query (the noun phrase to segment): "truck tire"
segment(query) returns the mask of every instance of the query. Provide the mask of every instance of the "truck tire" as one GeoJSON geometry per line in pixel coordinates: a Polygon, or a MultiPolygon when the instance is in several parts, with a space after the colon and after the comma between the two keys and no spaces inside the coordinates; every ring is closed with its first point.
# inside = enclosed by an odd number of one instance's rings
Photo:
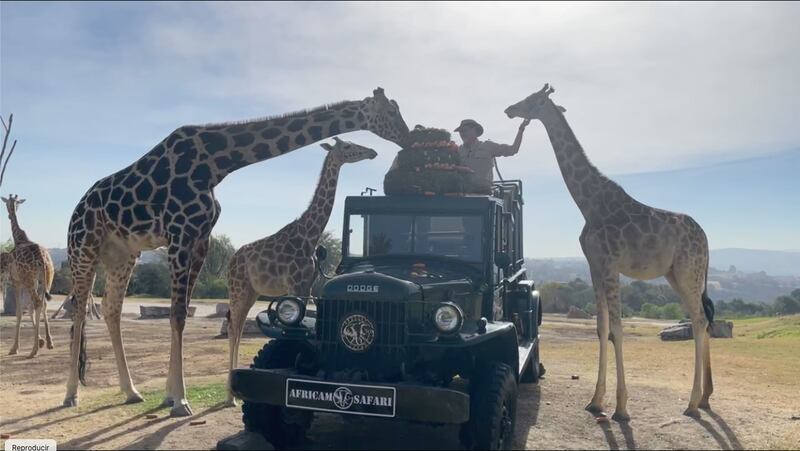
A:
{"type": "MultiPolygon", "coordinates": [[[[279,450],[300,443],[303,439],[313,420],[313,413],[272,405],[244,401],[242,405],[243,421],[246,431],[260,433],[274,446],[279,450]]],[[[296,359],[302,348],[299,342],[286,340],[271,340],[260,350],[250,368],[263,369],[290,368],[294,366],[296,359]]]]}
{"type": "Polygon", "coordinates": [[[470,383],[471,400],[470,413],[470,421],[462,424],[461,437],[463,444],[469,449],[505,450],[512,449],[516,419],[517,395],[517,385],[514,369],[505,364],[496,362],[490,365],[479,374],[475,381],[470,383]]]}

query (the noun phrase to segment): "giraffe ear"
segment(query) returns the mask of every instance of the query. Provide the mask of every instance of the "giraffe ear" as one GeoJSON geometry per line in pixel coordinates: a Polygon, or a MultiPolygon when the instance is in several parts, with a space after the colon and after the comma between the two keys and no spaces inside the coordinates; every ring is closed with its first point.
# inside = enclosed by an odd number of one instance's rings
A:
{"type": "Polygon", "coordinates": [[[332,151],[334,147],[327,143],[320,143],[321,147],[327,151],[332,151]]]}
{"type": "Polygon", "coordinates": [[[0,198],[4,203],[9,201],[8,200],[8,199],[4,197],[0,197],[0,198]]]}
{"type": "Polygon", "coordinates": [[[18,202],[18,204],[21,204],[25,202],[27,200],[25,199],[19,199],[18,202]]]}

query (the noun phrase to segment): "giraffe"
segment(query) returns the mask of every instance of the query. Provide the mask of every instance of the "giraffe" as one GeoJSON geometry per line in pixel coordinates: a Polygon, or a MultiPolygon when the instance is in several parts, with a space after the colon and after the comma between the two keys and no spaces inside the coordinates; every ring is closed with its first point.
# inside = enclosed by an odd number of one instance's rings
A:
{"type": "MultiPolygon", "coordinates": [[[[335,138],[334,146],[323,142],[322,147],[328,151],[316,189],[310,205],[299,218],[291,222],[274,234],[243,246],[232,256],[228,277],[230,303],[228,329],[230,352],[230,369],[238,368],[238,350],[242,332],[248,312],[259,295],[277,296],[286,294],[298,296],[309,296],[315,276],[315,251],[321,236],[328,222],[334,203],[339,174],[342,165],[376,157],[377,153],[372,149],[335,138]]],[[[235,406],[235,399],[228,388],[228,405],[235,406]]]]}
{"type": "Polygon", "coordinates": [[[376,88],[371,96],[359,101],[346,101],[284,115],[242,122],[179,127],[132,165],[95,183],[77,204],[70,222],[68,236],[68,251],[76,301],[73,338],[81,346],[73,346],[64,406],[76,406],[78,402],[78,383],[84,336],[82,332],[87,300],[95,274],[95,265],[101,261],[107,269],[106,292],[102,302],[103,312],[115,354],[120,386],[129,403],[142,402],[142,398],[131,380],[120,331],[120,316],[123,299],[135,262],[141,251],[166,246],[171,277],[171,345],[164,405],[172,407],[170,416],[187,416],[192,414],[185,392],[183,364],[183,333],[192,291],[206,255],[211,231],[219,216],[221,207],[215,198],[213,189],[230,173],[251,164],[273,158],[328,137],[355,130],[367,130],[395,143],[401,143],[408,131],[396,101],[388,99],[381,88],[376,88]]]}
{"type": "Polygon", "coordinates": [[[46,311],[46,301],[51,299],[50,292],[55,272],[51,258],[47,250],[38,244],[30,241],[26,233],[19,225],[16,210],[26,200],[10,194],[8,198],[0,198],[5,203],[11,223],[12,233],[15,248],[7,253],[3,253],[3,257],[0,263],[0,273],[9,275],[15,290],[16,301],[17,305],[16,312],[17,319],[14,343],[8,355],[16,355],[19,345],[21,318],[23,313],[22,296],[23,290],[27,291],[31,299],[30,314],[34,329],[34,345],[28,359],[36,356],[40,347],[44,346],[45,342],[39,335],[40,318],[44,316],[46,343],[47,349],[53,349],[53,343],[46,311]]]}
{"type": "Polygon", "coordinates": [[[630,196],[617,184],[605,176],[590,162],[563,115],[566,110],[548,97],[555,90],[546,83],[542,89],[504,110],[509,118],[539,119],[546,129],[567,187],[586,221],[579,240],[589,265],[597,306],[597,330],[600,341],[599,370],[594,396],[585,409],[596,414],[602,413],[606,384],[607,338],[614,344],[617,371],[616,410],[612,418],[618,421],[628,421],[627,392],[624,376],[622,346],[623,341],[619,273],[641,281],[664,276],[681,298],[683,309],[691,319],[695,343],[695,363],[693,385],[688,407],[684,415],[699,418],[699,408],[709,409],[709,398],[713,391],[710,356],[710,324],[713,320],[714,308],[706,289],[709,258],[707,238],[702,228],[688,215],[658,209],[642,204],[630,196]]]}

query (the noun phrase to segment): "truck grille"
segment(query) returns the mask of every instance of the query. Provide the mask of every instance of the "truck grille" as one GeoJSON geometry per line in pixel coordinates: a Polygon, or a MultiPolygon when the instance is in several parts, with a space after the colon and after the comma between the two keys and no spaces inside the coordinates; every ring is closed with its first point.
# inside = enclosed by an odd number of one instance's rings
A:
{"type": "Polygon", "coordinates": [[[318,300],[317,312],[316,333],[321,346],[321,356],[327,369],[378,369],[382,372],[397,371],[402,360],[406,341],[406,302],[335,300],[318,300]],[[347,348],[342,340],[340,329],[343,320],[353,314],[365,315],[374,326],[374,338],[372,344],[364,352],[355,352],[347,348]]]}

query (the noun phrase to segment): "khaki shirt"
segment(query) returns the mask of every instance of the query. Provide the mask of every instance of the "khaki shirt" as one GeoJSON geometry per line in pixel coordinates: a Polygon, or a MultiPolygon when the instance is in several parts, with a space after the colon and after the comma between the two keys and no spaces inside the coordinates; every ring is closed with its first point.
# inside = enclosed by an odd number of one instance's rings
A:
{"type": "Polygon", "coordinates": [[[487,192],[491,191],[493,176],[492,172],[493,168],[493,158],[503,156],[511,156],[515,154],[513,146],[505,144],[500,144],[489,140],[483,141],[478,140],[477,142],[471,145],[463,144],[459,147],[459,153],[462,164],[471,168],[474,172],[471,176],[471,190],[478,192],[487,192]]]}

